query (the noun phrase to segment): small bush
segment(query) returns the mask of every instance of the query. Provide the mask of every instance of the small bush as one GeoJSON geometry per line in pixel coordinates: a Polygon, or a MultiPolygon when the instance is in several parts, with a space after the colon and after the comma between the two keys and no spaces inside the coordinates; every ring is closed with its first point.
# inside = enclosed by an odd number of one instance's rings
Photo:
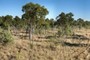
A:
{"type": "Polygon", "coordinates": [[[65,30],[64,34],[68,36],[68,35],[72,35],[72,30],[70,26],[65,27],[65,28],[64,32],[65,30]]]}
{"type": "Polygon", "coordinates": [[[57,33],[59,37],[64,36],[69,36],[73,34],[72,31],[71,27],[69,26],[65,26],[67,27],[60,28],[57,33]]]}
{"type": "Polygon", "coordinates": [[[13,40],[12,36],[8,30],[6,30],[0,29],[0,43],[3,43],[1,44],[5,43],[4,44],[10,42],[13,40]]]}

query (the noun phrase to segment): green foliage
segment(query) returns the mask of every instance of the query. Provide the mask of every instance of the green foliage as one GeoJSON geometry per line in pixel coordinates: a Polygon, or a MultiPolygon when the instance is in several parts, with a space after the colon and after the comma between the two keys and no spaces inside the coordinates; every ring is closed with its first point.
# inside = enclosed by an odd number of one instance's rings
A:
{"type": "Polygon", "coordinates": [[[70,26],[68,25],[64,28],[63,32],[64,30],[64,34],[68,36],[68,35],[72,35],[72,30],[70,26]]]}
{"type": "Polygon", "coordinates": [[[47,19],[49,18],[45,19],[45,22],[48,28],[53,28],[54,26],[54,19],[47,19]]]}
{"type": "Polygon", "coordinates": [[[57,21],[58,22],[56,22],[58,26],[64,26],[65,23],[66,25],[66,19],[67,21],[65,13],[63,12],[58,16],[56,17],[57,21]]]}
{"type": "MultiPolygon", "coordinates": [[[[40,4],[36,4],[31,2],[26,4],[22,7],[22,11],[25,13],[22,15],[22,19],[26,20],[27,22],[26,21],[27,25],[27,27],[28,25],[30,30],[29,37],[31,40],[32,38],[32,36],[33,32],[32,32],[34,29],[36,25],[37,27],[37,25],[36,21],[40,19],[41,20],[46,18],[44,17],[48,14],[48,10],[43,6],[38,5],[40,4]]],[[[43,21],[40,21],[41,24],[39,25],[43,24],[41,22],[43,21]]],[[[39,27],[41,27],[40,25],[39,27]]]]}
{"type": "Polygon", "coordinates": [[[56,19],[57,19],[56,23],[58,26],[62,26],[65,27],[67,25],[72,25],[74,19],[73,18],[73,14],[71,12],[66,14],[63,12],[62,13],[58,15],[56,19]]]}
{"type": "Polygon", "coordinates": [[[59,37],[65,36],[69,36],[73,34],[73,32],[70,26],[68,25],[65,27],[61,27],[58,31],[58,33],[57,33],[59,37]]]}
{"type": "Polygon", "coordinates": [[[71,13],[66,13],[62,12],[62,13],[58,15],[56,19],[57,21],[56,20],[55,25],[59,27],[59,26],[64,27],[66,27],[68,24],[71,28],[73,26],[74,27],[78,27],[79,29],[83,27],[85,28],[89,28],[90,26],[90,21],[84,21],[84,19],[80,18],[79,18],[76,20],[75,21],[73,17],[74,15],[70,12],[71,13]]]}
{"type": "Polygon", "coordinates": [[[13,25],[13,22],[12,24],[13,17],[11,15],[8,15],[0,17],[0,27],[1,27],[6,30],[9,30],[7,29],[13,25]]]}
{"type": "Polygon", "coordinates": [[[13,17],[10,15],[6,15],[4,18],[4,19],[3,23],[4,21],[6,25],[5,26],[9,25],[7,26],[9,26],[13,25],[12,24],[13,17]]]}
{"type": "Polygon", "coordinates": [[[83,26],[84,28],[84,20],[80,18],[78,19],[77,20],[77,24],[80,30],[83,26]]]}
{"type": "Polygon", "coordinates": [[[61,27],[58,32],[58,35],[61,36],[65,36],[66,35],[67,36],[72,34],[72,29],[70,28],[74,25],[71,24],[73,24],[73,20],[75,19],[71,18],[74,16],[72,15],[74,14],[70,13],[65,14],[63,11],[57,18],[57,22],[56,22],[58,26],[60,26],[61,27]]]}
{"type": "Polygon", "coordinates": [[[13,41],[12,35],[11,35],[9,31],[1,29],[0,30],[0,43],[5,44],[10,42],[13,41]]]}
{"type": "Polygon", "coordinates": [[[40,4],[35,4],[31,2],[29,3],[28,3],[22,7],[22,11],[25,13],[22,15],[22,18],[28,20],[27,23],[30,24],[30,23],[34,24],[36,20],[38,20],[42,18],[46,18],[44,17],[48,14],[48,10],[43,6],[38,5],[40,4]]]}
{"type": "Polygon", "coordinates": [[[90,28],[90,21],[85,21],[84,26],[86,28],[90,28]]]}

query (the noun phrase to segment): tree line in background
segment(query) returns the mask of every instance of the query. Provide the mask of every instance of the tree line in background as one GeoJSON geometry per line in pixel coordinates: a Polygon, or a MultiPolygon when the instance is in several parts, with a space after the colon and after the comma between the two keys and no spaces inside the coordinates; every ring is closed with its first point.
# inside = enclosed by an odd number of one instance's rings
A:
{"type": "MultiPolygon", "coordinates": [[[[38,29],[43,28],[50,28],[63,27],[69,26],[74,27],[83,28],[81,27],[88,28],[89,28],[90,24],[90,21],[85,21],[84,19],[80,18],[76,20],[74,20],[73,15],[71,12],[66,14],[63,12],[61,13],[57,16],[55,20],[52,18],[51,19],[45,18],[41,18],[35,19],[35,22],[32,18],[32,20],[34,24],[32,25],[36,26],[34,27],[38,29]]],[[[29,27],[29,26],[31,23],[32,22],[28,22],[28,19],[24,19],[17,16],[14,17],[10,15],[5,15],[7,16],[0,16],[0,27],[4,29],[8,29],[10,27],[14,27],[18,29],[29,27]]],[[[35,15],[34,14],[34,16],[35,16],[35,15]]]]}
{"type": "Polygon", "coordinates": [[[59,36],[68,35],[70,34],[68,33],[71,33],[73,28],[75,27],[81,29],[82,27],[86,28],[90,28],[90,21],[85,21],[84,19],[80,18],[79,17],[76,21],[73,17],[75,15],[71,12],[67,13],[62,12],[55,18],[57,19],[50,18],[52,19],[45,18],[45,17],[49,12],[45,7],[38,4],[36,4],[31,2],[26,4],[22,7],[23,14],[21,18],[17,16],[14,17],[10,15],[2,16],[0,16],[0,27],[1,29],[10,31],[10,29],[14,27],[14,28],[18,29],[22,29],[27,30],[27,31],[29,34],[29,39],[33,39],[32,38],[33,31],[38,30],[38,34],[42,29],[46,29],[53,28],[51,29],[55,28],[59,29],[58,34],[59,32],[59,36]]]}

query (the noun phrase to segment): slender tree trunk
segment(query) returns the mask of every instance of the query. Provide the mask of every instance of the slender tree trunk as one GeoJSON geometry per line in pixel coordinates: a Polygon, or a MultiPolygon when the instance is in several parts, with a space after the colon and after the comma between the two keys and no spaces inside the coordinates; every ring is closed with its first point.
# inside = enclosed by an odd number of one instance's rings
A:
{"type": "Polygon", "coordinates": [[[33,27],[32,29],[32,24],[30,24],[29,33],[29,40],[32,40],[32,36],[33,32],[32,34],[33,27]]]}
{"type": "Polygon", "coordinates": [[[30,29],[29,31],[30,35],[29,33],[29,39],[32,40],[32,29],[30,29]]]}
{"type": "Polygon", "coordinates": [[[28,37],[28,33],[29,29],[27,26],[26,31],[26,39],[28,37]]]}

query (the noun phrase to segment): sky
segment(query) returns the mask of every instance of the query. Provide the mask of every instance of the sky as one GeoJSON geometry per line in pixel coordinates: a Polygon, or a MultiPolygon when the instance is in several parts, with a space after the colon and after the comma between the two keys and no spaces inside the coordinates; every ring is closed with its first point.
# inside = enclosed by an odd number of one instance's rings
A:
{"type": "Polygon", "coordinates": [[[89,18],[90,14],[90,2],[89,4],[90,0],[0,0],[0,16],[11,15],[15,17],[16,16],[17,16],[21,17],[23,13],[22,10],[22,6],[26,4],[27,3],[31,2],[40,4],[41,6],[45,6],[45,8],[47,8],[49,12],[49,13],[46,17],[50,19],[50,18],[54,18],[54,19],[62,12],[68,13],[71,12],[75,15],[74,16],[75,19],[82,18],[86,20],[90,20],[90,16],[89,18]]]}

